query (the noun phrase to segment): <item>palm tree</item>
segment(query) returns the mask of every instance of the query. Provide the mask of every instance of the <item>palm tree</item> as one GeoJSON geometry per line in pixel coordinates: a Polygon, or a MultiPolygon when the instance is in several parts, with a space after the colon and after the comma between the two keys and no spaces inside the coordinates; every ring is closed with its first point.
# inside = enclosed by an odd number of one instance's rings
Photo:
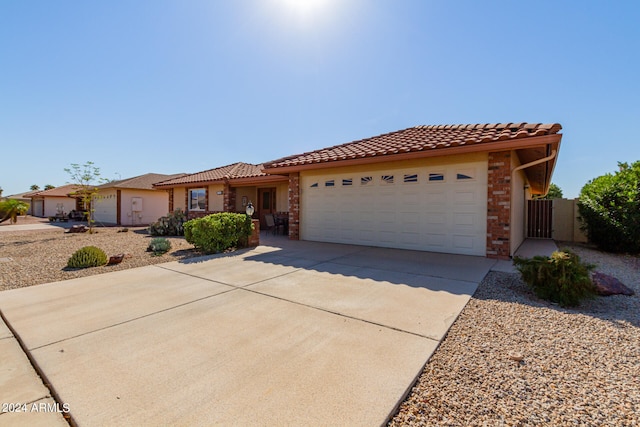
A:
{"type": "Polygon", "coordinates": [[[40,189],[40,187],[38,185],[34,184],[35,185],[31,185],[30,190],[32,191],[36,191],[40,189]]]}
{"type": "Polygon", "coordinates": [[[7,220],[14,224],[17,222],[17,216],[25,214],[29,208],[29,204],[15,199],[8,199],[8,200],[0,202],[0,223],[1,223],[7,220]]]}

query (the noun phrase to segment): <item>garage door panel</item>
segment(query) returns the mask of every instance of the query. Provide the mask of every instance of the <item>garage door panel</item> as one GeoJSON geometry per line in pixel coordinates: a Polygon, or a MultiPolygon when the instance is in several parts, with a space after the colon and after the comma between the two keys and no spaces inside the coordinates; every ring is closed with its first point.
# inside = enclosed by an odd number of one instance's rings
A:
{"type": "Polygon", "coordinates": [[[301,203],[301,238],[308,240],[330,241],[347,243],[479,255],[485,255],[486,229],[486,174],[487,166],[485,161],[472,164],[443,166],[436,168],[363,172],[342,176],[302,177],[301,182],[303,189],[301,203]],[[334,186],[329,187],[323,186],[326,181],[334,181],[334,186]],[[316,188],[308,187],[314,182],[320,183],[316,188]]]}

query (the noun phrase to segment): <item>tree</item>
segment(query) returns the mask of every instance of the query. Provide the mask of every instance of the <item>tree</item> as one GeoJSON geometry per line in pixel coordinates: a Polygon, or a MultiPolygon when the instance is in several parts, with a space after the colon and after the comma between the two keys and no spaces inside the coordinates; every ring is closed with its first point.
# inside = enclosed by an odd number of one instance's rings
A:
{"type": "Polygon", "coordinates": [[[41,188],[38,185],[34,184],[35,185],[31,185],[30,190],[33,191],[37,191],[41,188]]]}
{"type": "Polygon", "coordinates": [[[547,194],[543,199],[563,198],[563,193],[561,188],[557,185],[553,183],[551,183],[547,194]]]}
{"type": "Polygon", "coordinates": [[[619,169],[615,174],[607,174],[596,178],[588,182],[581,190],[578,206],[583,229],[587,234],[589,240],[604,250],[614,252],[629,252],[636,253],[640,252],[640,160],[630,165],[626,163],[618,163],[619,169]]]}
{"type": "Polygon", "coordinates": [[[15,199],[9,199],[4,201],[0,202],[0,223],[1,223],[10,219],[10,223],[15,224],[17,221],[17,216],[25,214],[29,208],[29,204],[15,199]]]}
{"type": "Polygon", "coordinates": [[[74,195],[82,200],[83,207],[87,212],[87,216],[89,228],[89,232],[93,234],[94,210],[92,200],[97,197],[99,190],[97,186],[101,181],[99,168],[95,166],[93,162],[87,161],[84,165],[76,164],[71,164],[71,168],[64,169],[70,176],[72,180],[71,183],[76,185],[76,189],[74,195]]]}
{"type": "Polygon", "coordinates": [[[56,187],[50,184],[48,184],[44,186],[44,190],[50,190],[56,187]]]}
{"type": "Polygon", "coordinates": [[[0,188],[0,198],[2,195],[3,190],[1,186],[0,188]]]}

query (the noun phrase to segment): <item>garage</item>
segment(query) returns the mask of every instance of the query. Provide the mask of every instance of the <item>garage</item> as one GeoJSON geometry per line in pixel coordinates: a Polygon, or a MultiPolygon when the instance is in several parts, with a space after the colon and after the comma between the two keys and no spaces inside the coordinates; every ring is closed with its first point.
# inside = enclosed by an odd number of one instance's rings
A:
{"type": "Polygon", "coordinates": [[[434,161],[401,165],[395,168],[341,169],[303,172],[300,177],[300,225],[300,238],[304,240],[331,242],[484,256],[486,252],[487,194],[487,160],[446,163],[434,161]]]}
{"type": "Polygon", "coordinates": [[[422,125],[286,157],[265,163],[263,170],[266,174],[288,175],[289,239],[298,239],[482,256],[508,260],[524,240],[525,202],[533,197],[545,195],[548,190],[560,146],[562,125],[555,123],[531,123],[530,122],[456,125],[422,125]]]}

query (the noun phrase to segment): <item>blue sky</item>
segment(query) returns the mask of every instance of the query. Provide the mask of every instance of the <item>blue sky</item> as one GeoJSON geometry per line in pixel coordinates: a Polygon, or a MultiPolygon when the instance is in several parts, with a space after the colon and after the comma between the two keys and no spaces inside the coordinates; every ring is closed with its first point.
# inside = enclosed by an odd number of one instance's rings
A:
{"type": "Polygon", "coordinates": [[[0,0],[0,186],[6,195],[27,191],[32,184],[61,186],[71,180],[64,170],[74,163],[93,161],[107,179],[126,178],[146,173],[191,173],[240,161],[256,163],[423,124],[442,124],[515,122],[557,122],[563,125],[563,140],[553,180],[572,198],[589,179],[617,169],[617,161],[640,161],[637,127],[640,120],[640,3],[629,1],[533,1],[325,0],[154,0],[86,2],[0,0]]]}

